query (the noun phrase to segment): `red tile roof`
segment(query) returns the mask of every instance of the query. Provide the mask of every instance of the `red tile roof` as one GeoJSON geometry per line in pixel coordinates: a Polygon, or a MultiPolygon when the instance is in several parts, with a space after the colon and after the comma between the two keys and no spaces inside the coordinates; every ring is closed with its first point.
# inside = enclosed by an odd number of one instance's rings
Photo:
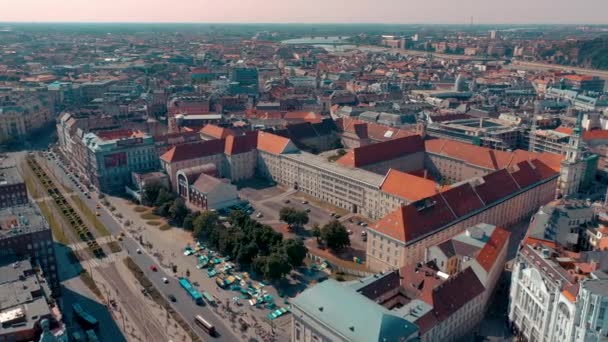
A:
{"type": "Polygon", "coordinates": [[[233,155],[252,151],[256,148],[258,135],[257,132],[249,132],[243,136],[236,136],[230,135],[226,137],[226,140],[224,152],[227,155],[233,155]]]}
{"type": "Polygon", "coordinates": [[[483,293],[485,289],[483,285],[474,272],[471,267],[468,267],[435,288],[432,295],[433,299],[433,310],[439,321],[442,321],[448,318],[453,314],[475,298],[483,293]]]}
{"type": "Polygon", "coordinates": [[[518,186],[505,168],[498,171],[488,174],[482,177],[482,183],[474,186],[475,190],[479,196],[486,205],[493,203],[519,190],[518,186]]]}
{"type": "Polygon", "coordinates": [[[291,142],[289,139],[270,133],[258,131],[257,142],[257,149],[266,152],[274,154],[280,154],[284,152],[287,147],[291,142]]]}
{"type": "Polygon", "coordinates": [[[378,221],[372,226],[374,230],[392,237],[401,241],[408,241],[416,239],[426,234],[428,234],[449,223],[457,218],[441,196],[439,194],[402,206],[378,221]]]}
{"type": "Polygon", "coordinates": [[[496,227],[493,232],[489,239],[484,246],[480,251],[476,258],[479,264],[488,272],[493,268],[496,262],[498,256],[504,248],[507,248],[510,233],[504,229],[500,227],[496,227]]]}
{"type": "Polygon", "coordinates": [[[289,111],[291,112],[286,112],[283,117],[284,120],[293,121],[303,121],[313,123],[317,123],[322,121],[322,116],[319,114],[313,112],[299,111],[289,111]]]}
{"type": "Polygon", "coordinates": [[[492,170],[502,169],[526,160],[540,159],[548,166],[556,171],[559,171],[559,164],[563,157],[560,155],[548,153],[535,153],[522,150],[518,150],[511,152],[494,150],[446,139],[432,139],[425,141],[425,148],[428,153],[441,155],[457,159],[476,166],[492,170]]]}
{"type": "Polygon", "coordinates": [[[396,170],[390,169],[387,174],[380,188],[384,192],[392,194],[411,201],[416,201],[420,199],[434,195],[438,192],[437,185],[434,181],[429,180],[396,170]]]}
{"type": "Polygon", "coordinates": [[[194,159],[217,154],[223,153],[225,144],[224,140],[217,139],[208,141],[175,145],[160,157],[164,162],[173,163],[181,161],[194,159]]]}
{"type": "Polygon", "coordinates": [[[484,204],[469,183],[465,183],[441,193],[442,196],[446,202],[458,217],[460,217],[479,209],[483,208],[484,204]]]}
{"type": "Polygon", "coordinates": [[[223,139],[231,135],[235,135],[230,129],[222,127],[212,124],[206,124],[200,131],[201,134],[217,139],[223,139]]]}
{"type": "Polygon", "coordinates": [[[541,175],[538,173],[536,171],[531,163],[527,161],[523,161],[515,165],[509,169],[511,175],[519,186],[520,188],[524,188],[531,185],[536,183],[541,180],[541,175]]]}
{"type": "Polygon", "coordinates": [[[422,139],[419,135],[415,135],[378,143],[355,148],[347,152],[348,153],[336,161],[340,164],[349,167],[360,167],[394,159],[418,152],[424,152],[424,143],[422,139]]]}

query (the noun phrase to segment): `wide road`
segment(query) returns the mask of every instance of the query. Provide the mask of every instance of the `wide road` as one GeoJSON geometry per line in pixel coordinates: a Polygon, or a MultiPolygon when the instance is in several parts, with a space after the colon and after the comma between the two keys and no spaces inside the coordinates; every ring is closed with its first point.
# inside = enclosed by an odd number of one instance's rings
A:
{"type": "MultiPolygon", "coordinates": [[[[156,272],[151,270],[151,265],[158,265],[155,259],[145,251],[143,247],[125,231],[126,235],[122,242],[122,248],[126,250],[135,263],[138,265],[153,284],[166,299],[169,294],[173,294],[177,300],[176,302],[170,302],[173,308],[182,315],[201,338],[207,341],[213,339],[208,335],[200,328],[194,324],[193,317],[196,315],[201,315],[217,328],[219,335],[212,340],[217,341],[236,341],[240,340],[225,323],[207,306],[198,306],[193,301],[179,285],[178,281],[172,274],[166,273],[162,267],[158,267],[156,272]],[[162,282],[163,277],[170,279],[168,285],[162,282]],[[141,254],[135,253],[138,248],[143,252],[141,254]]],[[[90,199],[86,198],[83,192],[78,190],[69,179],[69,175],[60,168],[55,160],[47,161],[47,165],[51,167],[54,174],[62,183],[73,188],[80,198],[94,211],[96,206],[99,201],[94,194],[90,199]]],[[[124,231],[117,221],[104,210],[99,210],[100,214],[99,219],[114,236],[124,231]]]]}

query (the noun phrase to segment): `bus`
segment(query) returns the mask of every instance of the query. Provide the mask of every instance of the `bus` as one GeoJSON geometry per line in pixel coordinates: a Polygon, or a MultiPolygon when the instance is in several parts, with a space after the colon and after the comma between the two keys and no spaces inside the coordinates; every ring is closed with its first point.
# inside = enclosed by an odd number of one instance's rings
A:
{"type": "Polygon", "coordinates": [[[180,278],[179,281],[180,285],[191,297],[195,302],[198,305],[204,305],[203,297],[202,296],[199,291],[196,290],[190,283],[186,278],[180,278]]]}
{"type": "Polygon", "coordinates": [[[195,323],[200,327],[208,334],[211,336],[215,336],[216,332],[214,326],[207,321],[201,316],[196,314],[195,319],[195,323]]]}

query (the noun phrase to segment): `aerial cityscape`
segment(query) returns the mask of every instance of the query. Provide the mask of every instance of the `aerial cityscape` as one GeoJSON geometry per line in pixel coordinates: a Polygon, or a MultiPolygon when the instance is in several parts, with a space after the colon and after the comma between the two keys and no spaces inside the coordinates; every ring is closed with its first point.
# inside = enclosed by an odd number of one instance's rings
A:
{"type": "Polygon", "coordinates": [[[138,0],[72,3],[26,0],[5,6],[0,14],[0,342],[134,341],[353,342],[517,341],[542,342],[608,342],[608,21],[608,3],[591,0],[585,5],[560,0],[437,2],[441,4],[386,0],[316,1],[298,5],[283,1],[176,1],[172,4],[138,0]]]}

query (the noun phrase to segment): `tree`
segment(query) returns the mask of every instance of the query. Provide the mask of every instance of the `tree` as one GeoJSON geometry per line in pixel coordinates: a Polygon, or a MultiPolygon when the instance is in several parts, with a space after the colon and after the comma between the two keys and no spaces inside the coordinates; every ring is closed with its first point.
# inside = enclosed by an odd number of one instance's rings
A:
{"type": "Polygon", "coordinates": [[[169,209],[169,215],[174,222],[179,226],[182,226],[186,217],[189,213],[189,210],[185,204],[185,202],[180,196],[173,201],[173,203],[169,209]]]}
{"type": "Polygon", "coordinates": [[[269,226],[265,225],[259,225],[253,228],[253,240],[256,244],[258,248],[260,255],[269,255],[272,248],[280,244],[282,240],[282,234],[275,231],[269,226]]]}
{"type": "Polygon", "coordinates": [[[155,204],[157,198],[162,187],[160,184],[155,182],[155,183],[146,184],[142,190],[142,196],[141,200],[142,204],[149,206],[151,206],[155,204]]]}
{"type": "Polygon", "coordinates": [[[172,205],[172,202],[166,202],[155,208],[154,212],[158,215],[163,217],[167,217],[169,216],[169,212],[172,205]]]}
{"type": "Polygon", "coordinates": [[[239,244],[235,260],[240,265],[247,265],[251,264],[258,253],[258,249],[254,242],[250,242],[246,244],[239,244]]]}
{"type": "Polygon", "coordinates": [[[290,272],[292,268],[290,264],[287,256],[283,253],[279,252],[275,252],[270,255],[266,259],[264,270],[264,275],[268,280],[275,281],[280,279],[286,275],[290,272]]]}
{"type": "Polygon", "coordinates": [[[318,224],[315,224],[312,229],[312,236],[316,238],[318,244],[319,241],[320,243],[321,234],[321,230],[318,224]]]}
{"type": "Polygon", "coordinates": [[[266,269],[267,257],[268,256],[258,256],[253,259],[252,267],[253,271],[259,274],[264,275],[266,269]]]}
{"type": "Polygon", "coordinates": [[[191,212],[185,217],[182,225],[185,230],[193,231],[194,227],[194,221],[200,214],[200,212],[196,211],[198,212],[191,212]]]}
{"type": "Polygon", "coordinates": [[[328,247],[334,250],[338,250],[350,245],[350,240],[349,235],[345,227],[337,220],[333,220],[321,228],[321,237],[322,239],[328,247]]]}
{"type": "Polygon", "coordinates": [[[172,202],[176,197],[176,195],[168,190],[164,188],[161,188],[158,193],[158,195],[155,200],[154,203],[155,206],[159,207],[164,204],[170,202],[172,202]]]}
{"type": "Polygon", "coordinates": [[[307,248],[304,244],[302,239],[288,239],[283,242],[282,249],[287,257],[289,262],[291,266],[295,268],[301,266],[305,257],[308,252],[307,248]]]}
{"type": "Polygon", "coordinates": [[[301,226],[305,224],[309,221],[308,213],[305,211],[301,211],[297,210],[292,207],[283,207],[280,211],[280,219],[290,225],[301,226]]]}
{"type": "Polygon", "coordinates": [[[216,213],[211,211],[204,211],[194,219],[193,224],[193,234],[195,238],[200,239],[208,239],[212,232],[219,223],[219,219],[216,213]]]}

